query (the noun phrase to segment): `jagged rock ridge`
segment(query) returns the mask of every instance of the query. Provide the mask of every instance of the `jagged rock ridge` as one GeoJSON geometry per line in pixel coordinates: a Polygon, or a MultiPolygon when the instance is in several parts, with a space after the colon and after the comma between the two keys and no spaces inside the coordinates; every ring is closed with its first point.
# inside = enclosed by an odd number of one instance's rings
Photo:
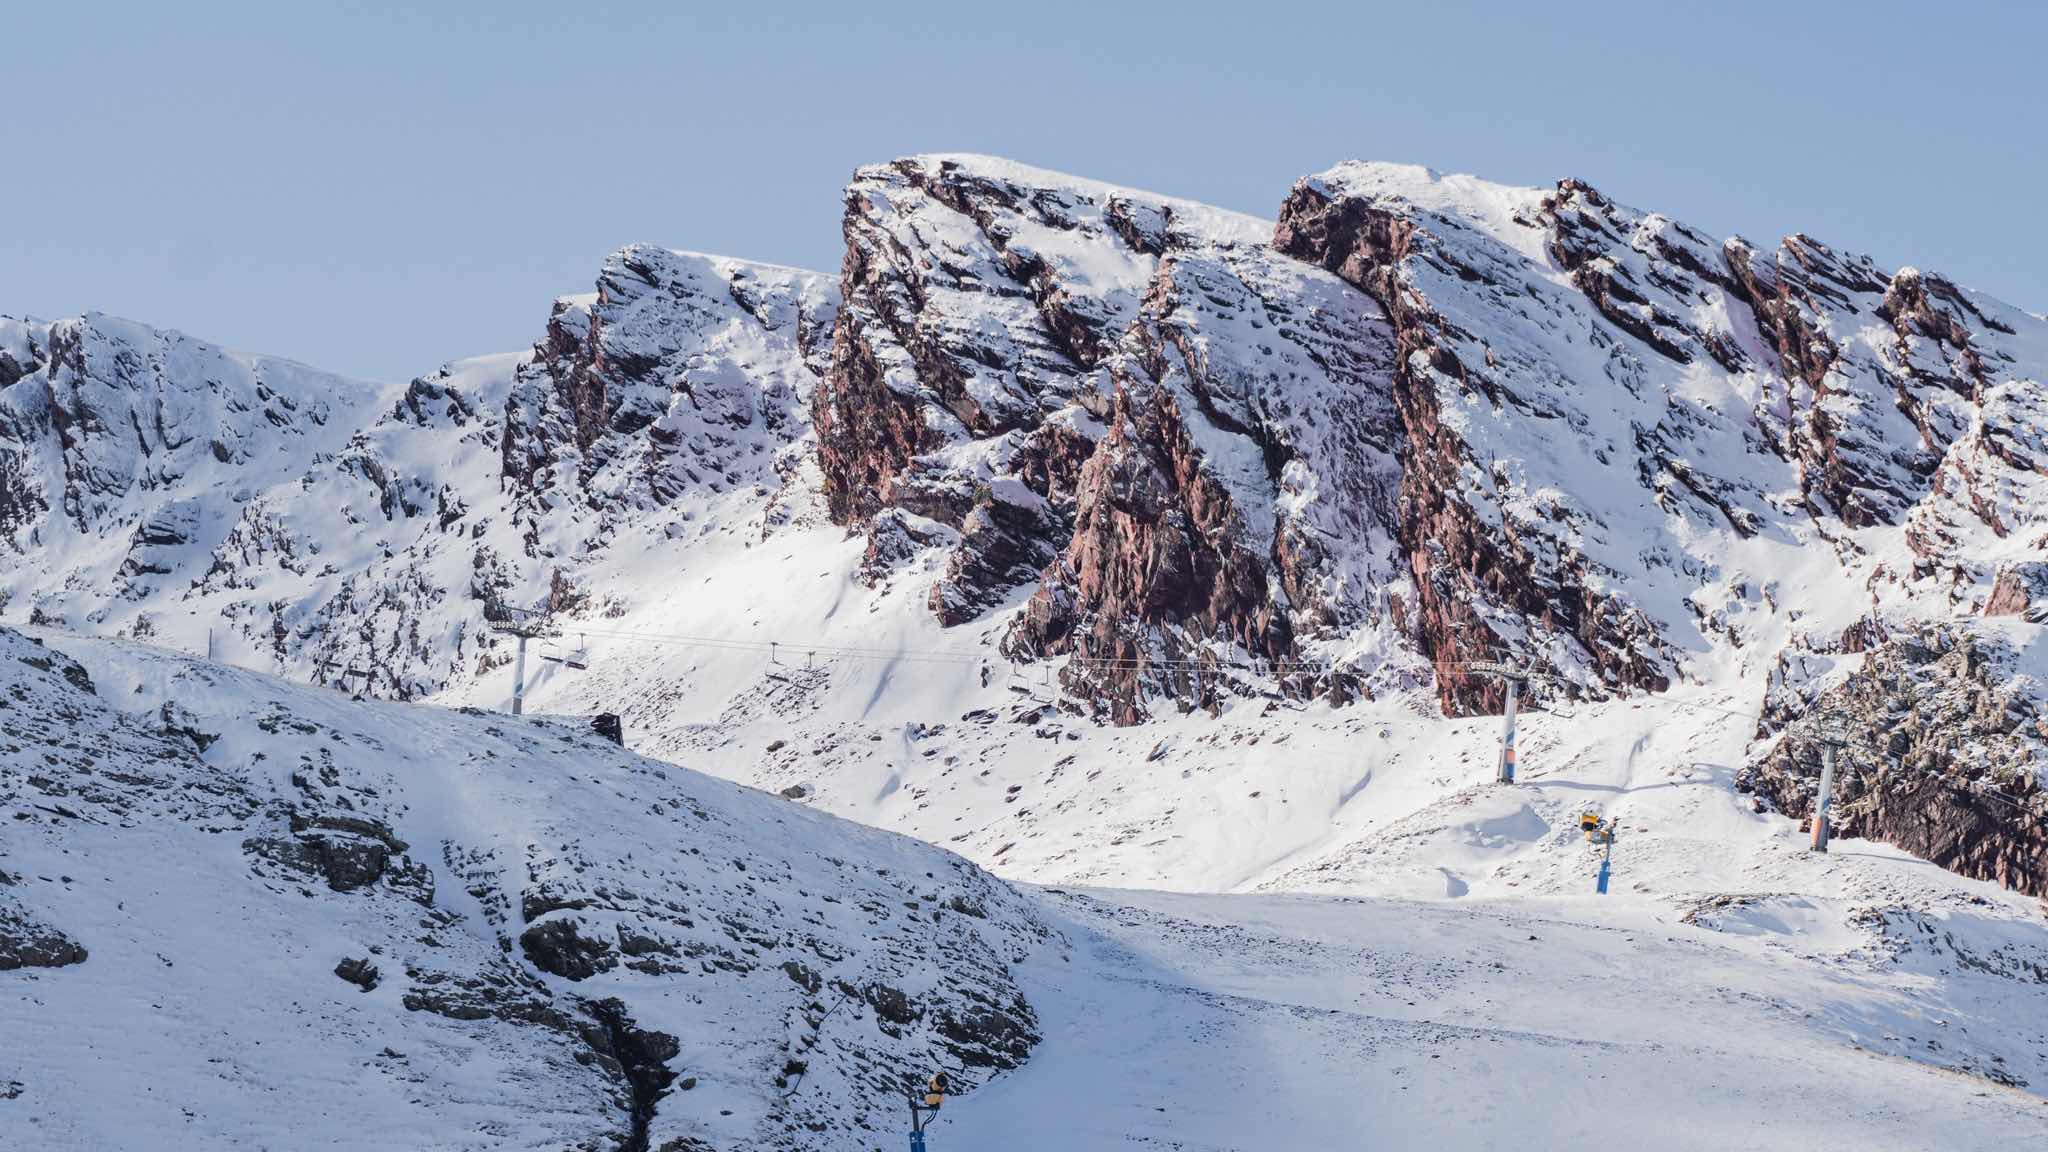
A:
{"type": "Polygon", "coordinates": [[[1331,268],[1382,301],[1400,329],[1403,349],[1395,391],[1409,436],[1401,520],[1439,664],[1446,703],[1487,691],[1458,675],[1453,662],[1504,650],[1600,685],[1659,688],[1729,625],[1702,596],[1728,580],[1758,586],[1772,574],[1734,569],[1744,541],[1828,538],[1844,552],[1844,568],[1878,567],[1882,579],[1909,582],[1939,567],[1976,569],[1951,583],[1982,590],[1992,575],[1968,556],[1976,539],[2008,536],[2029,519],[2003,490],[2038,485],[2039,469],[1967,442],[1973,424],[2034,440],[2036,415],[2013,420],[2011,395],[2039,395],[2038,362],[2018,355],[2013,333],[2042,330],[2036,319],[1908,268],[1891,277],[1800,236],[1766,259],[1740,238],[1720,243],[1668,219],[1623,208],[1576,180],[1548,192],[1513,190],[1396,167],[1351,165],[1299,184],[1283,209],[1276,243],[1331,268]],[[1854,530],[1933,520],[1943,529],[1908,528],[1927,572],[1886,571],[1881,540],[1854,530]]]}
{"type": "Polygon", "coordinates": [[[1126,723],[1143,717],[1149,699],[1213,702],[1246,660],[1285,665],[1312,651],[1385,681],[1400,650],[1392,620],[1393,413],[1380,384],[1391,371],[1391,334],[1372,301],[1269,248],[1265,221],[979,157],[925,157],[860,171],[847,195],[844,297],[831,368],[815,411],[829,504],[835,518],[865,526],[877,564],[937,540],[953,549],[930,604],[947,623],[970,619],[1037,584],[1005,647],[1019,658],[1067,656],[1063,680],[1092,709],[1126,723]]]}
{"type": "Polygon", "coordinates": [[[411,699],[506,664],[505,644],[482,626],[505,605],[616,613],[623,600],[598,571],[682,550],[711,532],[758,531],[805,518],[816,481],[804,408],[826,349],[837,295],[825,277],[790,269],[634,245],[607,260],[594,295],[559,300],[533,352],[462,360],[398,388],[379,388],[96,315],[49,325],[4,321],[0,335],[12,379],[0,398],[0,541],[22,559],[0,581],[0,605],[21,618],[152,640],[173,617],[200,618],[226,649],[256,650],[276,672],[411,699]]]}

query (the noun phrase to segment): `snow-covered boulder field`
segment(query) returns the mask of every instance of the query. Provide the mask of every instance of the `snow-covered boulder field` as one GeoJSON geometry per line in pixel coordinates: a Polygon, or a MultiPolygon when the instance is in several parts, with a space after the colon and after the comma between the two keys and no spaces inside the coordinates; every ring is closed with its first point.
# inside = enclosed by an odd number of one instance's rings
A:
{"type": "Polygon", "coordinates": [[[945,1067],[965,1090],[1028,1057],[1040,1035],[1010,969],[1036,951],[1063,947],[1013,891],[952,854],[621,750],[579,724],[379,703],[124,645],[68,646],[81,660],[0,629],[0,912],[1,1128],[15,1147],[778,1148],[863,1148],[894,1127],[903,1079],[945,1067]]]}

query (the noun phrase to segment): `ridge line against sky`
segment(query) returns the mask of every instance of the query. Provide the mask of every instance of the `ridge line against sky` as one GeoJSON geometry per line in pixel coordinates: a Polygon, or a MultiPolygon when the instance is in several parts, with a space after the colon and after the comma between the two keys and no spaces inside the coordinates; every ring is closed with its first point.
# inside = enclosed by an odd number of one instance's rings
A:
{"type": "Polygon", "coordinates": [[[2033,312],[2048,310],[2048,230],[2035,223],[2048,172],[2034,50],[2048,39],[2048,7],[1986,0],[1927,11],[1904,3],[1680,6],[1600,1],[1557,14],[1493,4],[1345,5],[1279,15],[1247,4],[892,5],[886,12],[800,2],[766,16],[749,8],[619,4],[600,11],[533,4],[305,8],[251,4],[40,6],[13,12],[0,46],[0,98],[16,117],[15,164],[0,197],[12,233],[0,250],[0,313],[50,318],[95,309],[348,374],[402,381],[456,357],[523,348],[536,338],[554,296],[588,291],[606,253],[637,241],[823,270],[838,269],[840,192],[855,167],[923,151],[973,151],[1270,217],[1295,179],[1349,158],[1399,160],[1526,186],[1577,176],[1629,205],[1765,244],[1800,230],[1838,247],[1939,272],[2033,312]]]}

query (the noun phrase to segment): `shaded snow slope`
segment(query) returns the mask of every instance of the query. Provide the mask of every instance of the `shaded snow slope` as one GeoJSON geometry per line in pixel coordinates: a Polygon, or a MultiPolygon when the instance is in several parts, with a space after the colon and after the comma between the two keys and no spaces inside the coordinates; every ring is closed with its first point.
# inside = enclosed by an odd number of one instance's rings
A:
{"type": "Polygon", "coordinates": [[[1802,916],[1828,920],[1841,908],[1794,898],[1753,908],[1746,924],[1711,928],[1576,903],[1525,901],[1444,906],[1377,900],[1091,892],[1053,896],[1077,943],[1074,964],[1026,966],[1023,979],[1045,1012],[1046,1038],[1034,1060],[940,1119],[931,1145],[1017,1152],[1039,1149],[1346,1147],[1465,1150],[1598,1144],[1692,1150],[1845,1147],[1935,1151],[2029,1147],[2048,1136],[2048,1102],[1984,1077],[2037,1078],[2048,1072],[2048,1033],[2037,1011],[2043,940],[2037,924],[2020,955],[2036,970],[1977,968],[2002,937],[1969,914],[1893,922],[1857,941],[1814,942],[1770,925],[1802,916]]]}
{"type": "Polygon", "coordinates": [[[944,1066],[968,1089],[1025,1058],[1036,1038],[1034,1013],[1013,984],[1010,965],[1051,942],[1030,904],[952,855],[621,751],[574,724],[374,703],[124,644],[62,644],[83,663],[0,630],[0,797],[10,817],[0,851],[0,937],[44,942],[45,961],[0,974],[9,1092],[0,1127],[41,1148],[137,1147],[171,1134],[190,1146],[277,1147],[317,1133],[321,1146],[491,1148],[654,1146],[849,1148],[893,1120],[902,1076],[944,1066]]]}

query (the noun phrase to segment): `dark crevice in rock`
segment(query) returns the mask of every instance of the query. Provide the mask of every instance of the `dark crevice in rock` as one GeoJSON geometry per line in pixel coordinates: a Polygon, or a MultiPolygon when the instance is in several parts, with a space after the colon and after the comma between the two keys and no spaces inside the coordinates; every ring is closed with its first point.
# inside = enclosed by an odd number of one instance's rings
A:
{"type": "Polygon", "coordinates": [[[624,1003],[613,997],[586,1003],[584,1009],[595,1023],[583,1030],[585,1040],[609,1070],[625,1079],[630,1091],[630,1132],[619,1152],[649,1152],[649,1129],[659,1103],[677,1077],[666,1064],[680,1052],[679,1042],[673,1035],[635,1027],[624,1003]]]}

